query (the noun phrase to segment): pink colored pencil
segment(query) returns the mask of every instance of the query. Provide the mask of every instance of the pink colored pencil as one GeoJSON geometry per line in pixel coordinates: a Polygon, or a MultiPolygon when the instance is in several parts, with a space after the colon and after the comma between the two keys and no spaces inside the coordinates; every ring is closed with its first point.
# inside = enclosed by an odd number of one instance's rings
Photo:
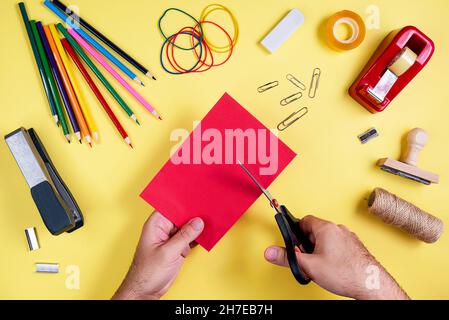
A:
{"type": "Polygon", "coordinates": [[[68,31],[83,48],[99,63],[131,94],[149,111],[158,119],[162,120],[161,116],[158,113],[142,96],[121,77],[99,53],[98,53],[85,41],[71,28],[68,28],[68,31]]]}

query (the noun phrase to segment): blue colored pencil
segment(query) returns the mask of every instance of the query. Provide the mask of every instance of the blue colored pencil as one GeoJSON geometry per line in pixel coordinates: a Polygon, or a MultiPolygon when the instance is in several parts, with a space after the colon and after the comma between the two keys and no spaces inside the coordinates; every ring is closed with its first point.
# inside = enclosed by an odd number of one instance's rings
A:
{"type": "Polygon", "coordinates": [[[85,40],[103,55],[115,65],[129,77],[129,78],[143,86],[144,85],[137,76],[136,74],[135,74],[119,60],[108,51],[87,33],[72,19],[68,17],[58,8],[49,0],[45,0],[44,5],[45,5],[62,20],[66,23],[73,29],[85,40]]]}

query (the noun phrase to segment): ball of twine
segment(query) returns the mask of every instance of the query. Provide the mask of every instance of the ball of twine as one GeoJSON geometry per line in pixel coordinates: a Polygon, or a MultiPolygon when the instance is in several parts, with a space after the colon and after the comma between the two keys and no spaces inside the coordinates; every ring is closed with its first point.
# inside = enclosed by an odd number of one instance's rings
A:
{"type": "Polygon", "coordinates": [[[386,223],[396,226],[412,235],[413,236],[427,243],[432,243],[437,241],[443,232],[444,226],[443,222],[438,218],[420,209],[412,204],[381,188],[375,188],[368,200],[369,212],[370,212],[381,219],[386,223]]]}

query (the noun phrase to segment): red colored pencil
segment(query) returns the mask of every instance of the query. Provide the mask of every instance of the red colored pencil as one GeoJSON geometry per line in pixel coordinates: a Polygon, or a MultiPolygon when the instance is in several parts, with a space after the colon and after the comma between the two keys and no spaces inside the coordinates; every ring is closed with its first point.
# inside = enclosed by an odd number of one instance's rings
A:
{"type": "Polygon", "coordinates": [[[128,135],[110,107],[94,82],[86,69],[69,43],[67,39],[63,38],[61,41],[63,46],[74,62],[99,101],[102,105],[104,109],[115,126],[127,144],[131,147],[133,147],[130,139],[128,135]]]}

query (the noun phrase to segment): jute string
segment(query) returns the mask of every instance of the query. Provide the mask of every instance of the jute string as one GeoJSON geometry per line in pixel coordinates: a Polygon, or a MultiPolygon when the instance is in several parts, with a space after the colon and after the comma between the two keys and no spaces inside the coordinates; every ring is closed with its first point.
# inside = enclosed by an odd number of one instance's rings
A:
{"type": "Polygon", "coordinates": [[[437,241],[443,232],[444,226],[442,221],[438,218],[420,209],[412,204],[381,188],[375,188],[368,201],[369,211],[376,216],[377,216],[386,223],[393,225],[407,232],[413,236],[427,243],[432,243],[437,241]]]}

